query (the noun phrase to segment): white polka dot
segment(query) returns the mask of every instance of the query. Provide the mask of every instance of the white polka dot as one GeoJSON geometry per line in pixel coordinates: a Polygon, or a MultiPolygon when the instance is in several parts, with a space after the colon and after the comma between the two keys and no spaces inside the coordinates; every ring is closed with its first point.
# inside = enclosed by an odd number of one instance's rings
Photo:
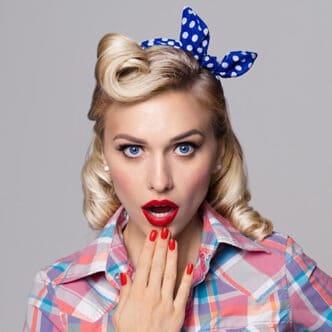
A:
{"type": "Polygon", "coordinates": [[[185,16],[182,20],[182,25],[185,25],[187,23],[187,19],[185,16]]]}
{"type": "Polygon", "coordinates": [[[207,36],[209,31],[208,28],[205,28],[203,31],[204,35],[207,36]]]}
{"type": "Polygon", "coordinates": [[[231,77],[236,77],[237,75],[237,73],[236,72],[232,72],[231,75],[231,77]]]}
{"type": "Polygon", "coordinates": [[[195,21],[193,20],[192,20],[189,25],[190,28],[192,29],[195,25],[195,21]]]}
{"type": "Polygon", "coordinates": [[[188,9],[188,13],[191,14],[193,14],[193,11],[190,9],[188,9]]]}
{"type": "Polygon", "coordinates": [[[252,64],[251,61],[248,65],[248,68],[251,68],[252,64]]]}
{"type": "Polygon", "coordinates": [[[226,62],[224,62],[221,64],[222,68],[226,68],[224,69],[228,68],[229,64],[226,62]]]}
{"type": "Polygon", "coordinates": [[[189,34],[186,30],[184,33],[183,31],[182,37],[183,39],[187,39],[189,35],[189,34]]]}
{"type": "Polygon", "coordinates": [[[203,40],[202,45],[204,47],[206,47],[208,45],[208,41],[207,40],[203,40]]]}
{"type": "Polygon", "coordinates": [[[243,68],[239,65],[238,65],[234,68],[238,71],[241,71],[242,69],[243,68]]]}
{"type": "Polygon", "coordinates": [[[226,74],[226,72],[220,72],[221,77],[222,76],[225,76],[226,74]]]}
{"type": "Polygon", "coordinates": [[[149,45],[147,46],[152,46],[154,44],[154,40],[149,40],[147,44],[149,45]]]}
{"type": "Polygon", "coordinates": [[[199,60],[199,56],[197,54],[193,56],[196,58],[194,59],[199,60]]]}
{"type": "Polygon", "coordinates": [[[186,47],[186,48],[188,51],[192,51],[193,50],[193,46],[190,44],[189,43],[186,47]]]}
{"type": "Polygon", "coordinates": [[[255,59],[257,55],[255,53],[251,53],[252,60],[253,59],[255,59]]]}
{"type": "Polygon", "coordinates": [[[243,55],[247,55],[247,52],[246,51],[242,51],[241,54],[243,55]]]}
{"type": "Polygon", "coordinates": [[[201,54],[203,51],[203,50],[200,46],[198,49],[197,47],[197,52],[201,54]]]}
{"type": "Polygon", "coordinates": [[[209,63],[205,66],[208,68],[210,68],[214,67],[214,64],[213,63],[209,63]]]}
{"type": "Polygon", "coordinates": [[[163,42],[167,42],[169,40],[167,38],[163,38],[161,39],[163,42]]]}
{"type": "Polygon", "coordinates": [[[248,59],[245,58],[241,59],[241,63],[245,63],[247,60],[248,59]]]}
{"type": "Polygon", "coordinates": [[[179,49],[180,49],[180,46],[175,45],[174,48],[179,49]]]}
{"type": "Polygon", "coordinates": [[[201,31],[202,31],[202,30],[201,26],[198,26],[198,30],[201,31]]]}
{"type": "Polygon", "coordinates": [[[205,62],[206,61],[209,61],[210,59],[210,57],[208,55],[204,57],[205,62]]]}
{"type": "Polygon", "coordinates": [[[196,34],[195,33],[192,37],[192,41],[195,42],[198,40],[198,35],[196,34]]]}
{"type": "Polygon", "coordinates": [[[168,45],[172,46],[176,44],[175,43],[174,41],[168,41],[168,45]]]}
{"type": "Polygon", "coordinates": [[[233,55],[232,60],[233,58],[234,63],[235,62],[239,61],[239,57],[237,55],[233,55]]]}

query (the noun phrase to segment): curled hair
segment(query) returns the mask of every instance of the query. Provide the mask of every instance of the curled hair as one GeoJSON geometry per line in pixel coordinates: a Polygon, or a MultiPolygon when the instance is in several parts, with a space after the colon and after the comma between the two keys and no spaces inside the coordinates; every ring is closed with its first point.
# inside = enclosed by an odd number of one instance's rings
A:
{"type": "Polygon", "coordinates": [[[99,41],[95,73],[96,83],[88,118],[94,121],[94,135],[82,172],[82,181],[84,196],[84,213],[92,229],[102,229],[120,204],[112,185],[110,177],[103,167],[103,153],[104,119],[105,111],[112,103],[129,104],[142,101],[167,91],[181,91],[191,93],[203,107],[211,110],[213,131],[222,151],[219,162],[222,166],[220,170],[212,175],[206,199],[214,209],[226,218],[242,233],[255,240],[261,240],[272,232],[272,223],[261,216],[249,205],[250,197],[243,157],[242,149],[232,129],[226,107],[226,103],[221,84],[208,70],[201,67],[191,55],[181,50],[165,46],[155,46],[144,50],[136,43],[123,35],[115,34],[107,34],[99,41]]]}

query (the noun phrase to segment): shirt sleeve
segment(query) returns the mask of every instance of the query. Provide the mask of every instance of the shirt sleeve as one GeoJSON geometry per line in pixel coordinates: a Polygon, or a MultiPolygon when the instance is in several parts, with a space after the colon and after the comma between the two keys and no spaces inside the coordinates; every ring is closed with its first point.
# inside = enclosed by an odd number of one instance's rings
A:
{"type": "Polygon", "coordinates": [[[332,331],[332,278],[318,268],[316,264],[313,260],[303,253],[302,248],[289,236],[287,244],[287,259],[286,263],[287,275],[289,285],[289,289],[291,316],[293,327],[295,331],[332,331]]]}
{"type": "Polygon", "coordinates": [[[29,295],[28,304],[27,314],[23,329],[23,332],[55,332],[64,331],[64,328],[62,326],[60,314],[55,301],[55,297],[54,290],[47,276],[44,271],[40,271],[36,276],[34,280],[33,286],[29,295]]]}

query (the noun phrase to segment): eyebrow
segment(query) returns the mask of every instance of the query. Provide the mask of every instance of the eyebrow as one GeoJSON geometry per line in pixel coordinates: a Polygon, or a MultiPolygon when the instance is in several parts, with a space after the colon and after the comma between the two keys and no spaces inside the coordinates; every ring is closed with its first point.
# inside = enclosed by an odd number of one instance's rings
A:
{"type": "MultiPolygon", "coordinates": [[[[200,131],[196,129],[192,129],[192,130],[187,131],[178,135],[174,137],[169,141],[173,142],[178,141],[185,138],[195,135],[198,135],[202,137],[203,138],[205,138],[205,135],[200,131]]],[[[134,142],[134,143],[143,145],[148,143],[146,141],[130,135],[126,134],[119,134],[115,136],[114,135],[113,141],[117,140],[118,139],[125,139],[134,142]]]]}

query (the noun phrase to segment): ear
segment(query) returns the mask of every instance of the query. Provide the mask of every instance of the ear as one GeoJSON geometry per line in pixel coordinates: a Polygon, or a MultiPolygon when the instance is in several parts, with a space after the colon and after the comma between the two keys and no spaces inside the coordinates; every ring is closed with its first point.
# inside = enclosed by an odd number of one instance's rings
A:
{"type": "Polygon", "coordinates": [[[214,161],[212,167],[211,174],[213,174],[217,173],[221,170],[222,166],[222,160],[224,153],[224,145],[220,142],[218,142],[215,156],[214,161]]]}
{"type": "Polygon", "coordinates": [[[102,154],[102,159],[104,167],[104,169],[107,173],[110,169],[109,165],[103,153],[102,154]]]}
{"type": "Polygon", "coordinates": [[[211,172],[211,175],[213,175],[217,173],[221,170],[222,166],[221,163],[219,163],[215,164],[215,165],[211,172]]]}
{"type": "Polygon", "coordinates": [[[101,157],[104,165],[107,165],[107,161],[103,152],[101,152],[101,157]]]}
{"type": "Polygon", "coordinates": [[[219,142],[218,140],[217,153],[217,158],[220,162],[222,160],[225,152],[225,142],[224,140],[220,140],[219,142]]]}

